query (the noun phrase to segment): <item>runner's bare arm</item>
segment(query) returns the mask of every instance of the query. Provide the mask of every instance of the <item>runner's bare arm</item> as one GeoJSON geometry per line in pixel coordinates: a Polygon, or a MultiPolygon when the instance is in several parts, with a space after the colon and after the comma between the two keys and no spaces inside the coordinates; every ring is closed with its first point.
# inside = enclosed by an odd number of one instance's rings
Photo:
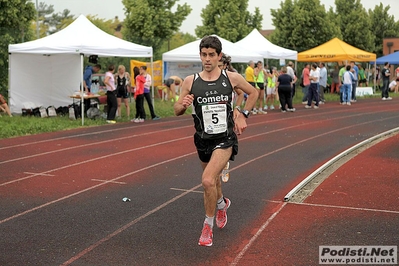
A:
{"type": "Polygon", "coordinates": [[[193,81],[193,74],[185,79],[184,79],[181,90],[181,93],[178,100],[174,105],[174,111],[176,116],[179,116],[184,114],[186,110],[192,103],[194,99],[194,95],[190,94],[193,81]]]}

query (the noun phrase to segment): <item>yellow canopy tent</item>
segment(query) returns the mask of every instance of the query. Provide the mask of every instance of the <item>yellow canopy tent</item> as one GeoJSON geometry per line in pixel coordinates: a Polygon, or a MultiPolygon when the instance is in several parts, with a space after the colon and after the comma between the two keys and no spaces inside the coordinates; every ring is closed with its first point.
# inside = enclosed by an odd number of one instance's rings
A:
{"type": "Polygon", "coordinates": [[[376,61],[376,54],[367,52],[352,46],[344,42],[337,38],[335,38],[323,44],[309,50],[299,53],[297,61],[308,62],[317,62],[321,61],[326,62],[342,62],[346,61],[367,62],[376,61]]]}

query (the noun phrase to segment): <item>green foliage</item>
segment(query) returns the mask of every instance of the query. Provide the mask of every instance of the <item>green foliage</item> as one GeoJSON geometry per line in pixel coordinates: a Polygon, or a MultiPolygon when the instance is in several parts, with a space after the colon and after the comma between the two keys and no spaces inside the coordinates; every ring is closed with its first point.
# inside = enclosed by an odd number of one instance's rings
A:
{"type": "Polygon", "coordinates": [[[333,20],[327,19],[331,14],[326,12],[324,5],[321,5],[319,0],[291,0],[286,0],[280,3],[281,9],[272,9],[271,12],[273,18],[272,21],[276,28],[270,37],[272,42],[289,49],[296,50],[300,52],[317,46],[335,37],[340,37],[340,33],[339,29],[333,20]]]}
{"type": "Polygon", "coordinates": [[[399,26],[398,22],[395,22],[394,16],[388,14],[390,7],[388,4],[385,8],[381,2],[380,4],[375,6],[374,10],[369,9],[368,14],[370,18],[370,26],[372,33],[375,37],[374,40],[375,52],[378,58],[383,55],[383,39],[391,37],[399,37],[399,26]]]}
{"type": "Polygon", "coordinates": [[[0,93],[6,97],[8,94],[8,45],[22,42],[30,40],[32,36],[30,29],[31,22],[35,17],[35,9],[33,3],[28,0],[0,0],[0,72],[0,80],[2,81],[0,84],[0,93]]]}
{"type": "Polygon", "coordinates": [[[190,6],[186,4],[182,5],[177,5],[175,13],[170,10],[175,7],[176,0],[122,0],[126,10],[125,15],[124,26],[122,30],[124,38],[131,42],[147,46],[152,46],[153,50],[156,51],[160,49],[165,41],[170,40],[173,35],[178,31],[182,23],[191,11],[192,10],[190,6]]]}
{"type": "Polygon", "coordinates": [[[201,14],[203,25],[197,27],[195,30],[196,35],[201,38],[207,35],[215,34],[230,41],[235,42],[240,40],[250,33],[254,28],[261,29],[263,17],[260,13],[259,8],[256,8],[254,14],[252,14],[247,11],[248,7],[248,0],[210,0],[208,5],[203,9],[201,14]]]}
{"type": "Polygon", "coordinates": [[[154,51],[154,58],[162,58],[162,54],[168,51],[169,51],[196,40],[198,38],[188,33],[177,32],[179,33],[174,34],[171,39],[164,42],[163,43],[161,47],[156,51],[154,51]]]}
{"type": "Polygon", "coordinates": [[[340,20],[340,26],[343,39],[345,42],[363,50],[370,51],[374,51],[374,35],[372,34],[371,27],[370,19],[365,9],[359,0],[335,0],[336,9],[336,13],[340,20]]]}

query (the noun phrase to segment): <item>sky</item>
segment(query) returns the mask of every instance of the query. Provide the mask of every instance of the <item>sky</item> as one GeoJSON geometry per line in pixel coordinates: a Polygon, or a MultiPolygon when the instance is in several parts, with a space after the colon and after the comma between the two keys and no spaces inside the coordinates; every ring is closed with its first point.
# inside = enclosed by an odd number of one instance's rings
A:
{"type": "MultiPolygon", "coordinates": [[[[65,9],[70,10],[73,15],[77,16],[81,14],[86,15],[96,15],[100,18],[108,19],[112,19],[117,15],[121,21],[124,19],[124,7],[121,0],[38,0],[32,0],[36,5],[36,1],[43,2],[48,5],[53,5],[56,13],[61,12],[65,9]]],[[[177,4],[182,4],[186,3],[191,6],[192,11],[183,23],[180,29],[183,33],[188,33],[195,35],[194,31],[197,25],[202,25],[202,19],[200,15],[203,8],[207,5],[209,1],[203,0],[178,0],[177,4]]],[[[260,11],[263,16],[262,29],[271,29],[275,28],[272,24],[270,9],[276,9],[280,8],[281,0],[270,1],[272,0],[248,0],[248,10],[250,13],[254,13],[255,7],[259,7],[260,11]]],[[[399,10],[399,0],[361,0],[362,5],[367,9],[374,9],[374,7],[380,3],[385,7],[389,5],[390,7],[389,14],[395,16],[395,20],[399,20],[399,15],[395,14],[394,10],[399,10]]],[[[329,6],[335,7],[334,0],[320,0],[327,10],[331,7],[329,6]]]]}

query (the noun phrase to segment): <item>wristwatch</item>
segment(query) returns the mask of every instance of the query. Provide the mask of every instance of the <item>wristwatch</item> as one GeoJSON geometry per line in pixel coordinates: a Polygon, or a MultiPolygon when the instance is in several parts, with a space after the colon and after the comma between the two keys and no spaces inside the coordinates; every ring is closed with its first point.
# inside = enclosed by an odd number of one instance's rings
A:
{"type": "Polygon", "coordinates": [[[244,109],[245,110],[241,110],[241,113],[246,117],[244,118],[248,118],[250,114],[250,112],[249,111],[244,109]]]}

